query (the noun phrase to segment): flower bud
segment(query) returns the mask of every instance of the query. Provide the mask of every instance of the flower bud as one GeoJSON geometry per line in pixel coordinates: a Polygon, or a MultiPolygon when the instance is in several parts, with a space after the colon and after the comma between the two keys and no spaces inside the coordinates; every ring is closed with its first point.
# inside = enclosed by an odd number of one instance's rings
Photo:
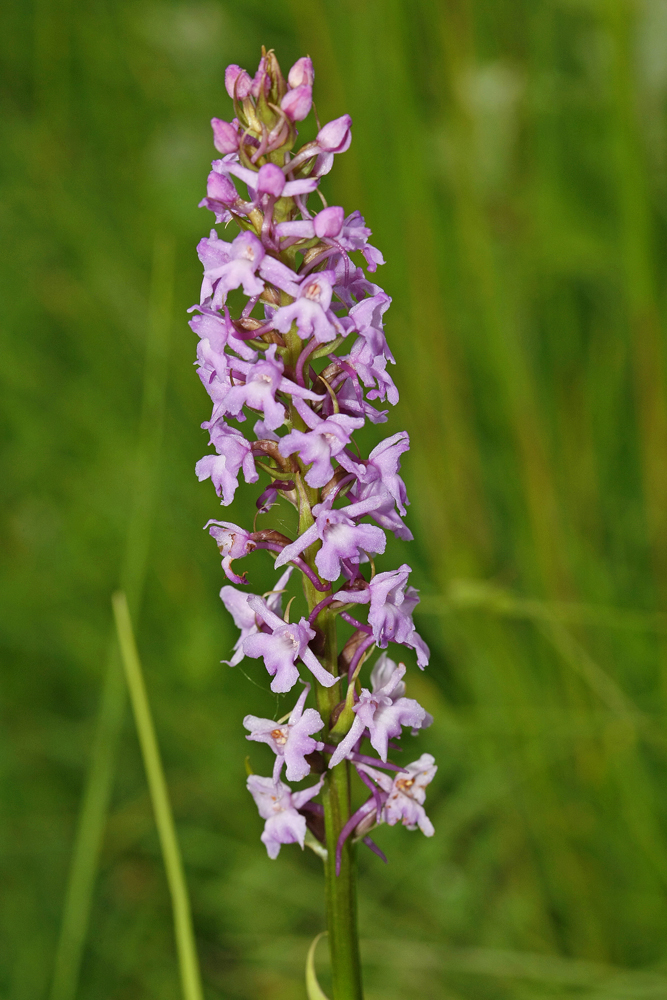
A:
{"type": "Polygon", "coordinates": [[[259,64],[258,69],[252,82],[250,93],[256,99],[258,99],[263,88],[265,96],[268,93],[271,83],[266,64],[266,58],[262,57],[259,64]]]}
{"type": "Polygon", "coordinates": [[[259,194],[268,194],[277,199],[281,196],[286,183],[283,171],[275,164],[271,163],[267,163],[260,168],[257,181],[257,190],[259,194]]]}
{"type": "Polygon", "coordinates": [[[346,114],[328,123],[319,131],[316,140],[317,144],[323,152],[339,153],[344,152],[349,148],[351,141],[351,129],[352,121],[350,115],[346,114]]]}
{"type": "Polygon", "coordinates": [[[321,238],[334,238],[338,236],[342,228],[344,219],[344,211],[342,207],[336,206],[332,206],[323,210],[316,215],[313,221],[315,235],[321,238]]]}
{"type": "Polygon", "coordinates": [[[211,118],[211,125],[213,130],[214,142],[215,147],[220,153],[225,154],[233,153],[237,151],[239,146],[239,140],[237,128],[231,123],[215,118],[211,118]]]}
{"type": "Polygon", "coordinates": [[[224,205],[231,205],[236,203],[239,199],[238,193],[232,181],[226,176],[214,170],[209,175],[207,181],[207,197],[213,200],[220,202],[224,205]]]}
{"type": "Polygon", "coordinates": [[[272,49],[266,54],[267,71],[270,79],[271,89],[271,101],[274,103],[279,103],[288,88],[284,78],[278,61],[272,49]]]}
{"type": "Polygon", "coordinates": [[[290,88],[295,89],[304,84],[312,87],[314,80],[314,71],[312,62],[309,56],[301,58],[293,65],[288,74],[288,81],[290,88]]]}
{"type": "Polygon", "coordinates": [[[253,82],[247,72],[236,64],[230,64],[225,71],[225,87],[230,97],[243,101],[250,93],[253,82]]]}
{"type": "Polygon", "coordinates": [[[300,121],[306,118],[310,111],[312,104],[312,87],[306,84],[302,84],[294,89],[288,91],[281,101],[281,108],[292,121],[300,121]]]}

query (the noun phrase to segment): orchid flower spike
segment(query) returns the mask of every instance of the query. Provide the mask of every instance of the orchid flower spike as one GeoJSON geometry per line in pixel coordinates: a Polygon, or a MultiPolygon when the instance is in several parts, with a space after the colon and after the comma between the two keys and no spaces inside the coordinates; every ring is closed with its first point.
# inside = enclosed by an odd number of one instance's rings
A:
{"type": "MultiPolygon", "coordinates": [[[[381,425],[400,396],[391,374],[395,362],[384,327],[391,299],[370,277],[385,263],[360,212],[317,200],[321,181],[352,142],[352,119],[346,114],[312,129],[315,139],[299,145],[299,128],[312,113],[315,72],[309,55],[299,58],[284,77],[274,52],[264,50],[254,77],[238,64],[227,67],[224,80],[230,102],[211,123],[215,153],[201,206],[213,213],[215,225],[196,247],[203,271],[200,295],[189,324],[197,337],[197,373],[211,401],[211,417],[202,423],[211,449],[195,465],[198,480],[210,480],[223,507],[233,503],[241,524],[211,519],[206,526],[219,547],[226,579],[219,594],[239,633],[224,663],[234,667],[256,659],[254,682],[289,700],[272,719],[249,713],[242,719],[253,756],[271,753],[272,776],[249,775],[247,785],[265,825],[260,836],[271,859],[287,844],[309,845],[336,864],[327,863],[328,897],[336,903],[340,880],[352,877],[351,844],[357,839],[384,858],[368,835],[379,822],[435,833],[424,807],[426,789],[438,770],[428,752],[406,766],[391,759],[403,740],[420,735],[434,719],[409,693],[411,670],[427,666],[431,652],[412,620],[420,599],[407,562],[395,569],[385,563],[387,532],[409,542],[408,497],[401,466],[411,446],[407,432],[398,430],[364,453],[355,437],[368,425],[381,425]],[[351,814],[346,787],[352,767],[368,790],[367,799],[351,814]],[[250,569],[262,580],[273,559],[268,593],[245,582],[250,569]],[[249,570],[240,576],[234,562],[250,556],[249,570]],[[338,642],[337,622],[346,622],[346,642],[338,642]],[[305,789],[291,785],[317,775],[305,789]],[[390,659],[399,646],[401,660],[390,659]]],[[[356,987],[344,995],[361,996],[356,987]]]]}

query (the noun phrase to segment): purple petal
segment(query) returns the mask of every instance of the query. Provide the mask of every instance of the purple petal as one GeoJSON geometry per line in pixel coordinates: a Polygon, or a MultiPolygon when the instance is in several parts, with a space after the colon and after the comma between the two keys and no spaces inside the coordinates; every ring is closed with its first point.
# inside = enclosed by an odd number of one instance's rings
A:
{"type": "Polygon", "coordinates": [[[298,556],[310,545],[317,540],[318,534],[316,525],[312,525],[291,544],[286,546],[278,556],[274,565],[277,568],[286,564],[298,556]]]}

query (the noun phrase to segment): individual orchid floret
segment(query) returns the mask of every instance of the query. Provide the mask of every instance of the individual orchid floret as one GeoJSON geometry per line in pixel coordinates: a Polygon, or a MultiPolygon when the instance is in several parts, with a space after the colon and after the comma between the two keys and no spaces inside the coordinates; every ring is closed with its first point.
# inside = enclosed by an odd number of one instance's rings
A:
{"type": "Polygon", "coordinates": [[[267,350],[263,358],[252,364],[239,362],[231,372],[230,388],[224,398],[224,407],[226,412],[242,422],[245,418],[242,412],[243,405],[264,413],[263,427],[267,429],[270,435],[285,422],[285,406],[275,399],[276,392],[281,391],[293,396],[295,403],[305,399],[316,400],[320,398],[314,392],[282,376],[284,364],[281,358],[276,356],[277,347],[273,343],[267,350]],[[244,377],[246,381],[238,381],[240,376],[244,377]]]}
{"type": "Polygon", "coordinates": [[[197,372],[205,388],[213,403],[213,409],[210,423],[214,422],[225,413],[225,399],[232,386],[229,370],[226,366],[226,355],[214,352],[208,339],[202,339],[197,346],[197,372]]]}
{"type": "Polygon", "coordinates": [[[318,133],[316,139],[317,146],[324,152],[338,154],[347,151],[351,143],[351,132],[352,120],[348,113],[338,118],[329,122],[322,127],[318,133]]]}
{"type": "MultiPolygon", "coordinates": [[[[417,589],[406,585],[411,569],[407,564],[403,564],[398,570],[379,573],[362,589],[351,591],[345,591],[345,601],[352,603],[370,603],[368,621],[373,631],[374,640],[379,649],[385,649],[390,641],[416,650],[418,665],[422,668],[428,664],[430,654],[428,647],[416,631],[412,618],[412,613],[419,601],[417,589]]],[[[372,498],[364,503],[372,503],[372,498]]]]}
{"type": "Polygon", "coordinates": [[[250,775],[247,780],[247,787],[256,803],[261,818],[266,820],[261,838],[271,859],[277,858],[282,844],[298,843],[303,850],[306,834],[306,819],[298,810],[302,808],[321,791],[323,779],[309,788],[294,793],[282,782],[275,783],[272,778],[250,775]]]}
{"type": "Polygon", "coordinates": [[[369,584],[370,596],[370,607],[368,618],[378,648],[385,648],[390,641],[415,649],[417,656],[417,663],[422,668],[427,665],[430,655],[428,647],[416,631],[412,618],[412,613],[419,601],[418,593],[415,588],[406,585],[411,569],[406,563],[397,570],[377,574],[369,584]]]}
{"type": "Polygon", "coordinates": [[[241,286],[247,296],[257,296],[264,290],[264,282],[255,274],[265,255],[265,250],[260,241],[253,233],[246,231],[239,234],[228,247],[229,259],[227,263],[217,268],[207,276],[209,281],[214,284],[212,304],[214,308],[219,308],[226,300],[228,292],[241,286]]]}
{"type": "MultiPolygon", "coordinates": [[[[388,400],[392,405],[397,405],[399,398],[398,390],[386,369],[387,360],[380,351],[375,350],[369,342],[362,335],[354,342],[350,354],[340,359],[360,378],[363,385],[371,390],[367,393],[368,399],[388,400]]],[[[380,333],[379,336],[384,340],[384,334],[380,333]]]]}
{"type": "Polygon", "coordinates": [[[222,223],[226,224],[232,220],[231,209],[241,214],[246,214],[246,209],[234,185],[229,178],[214,170],[208,175],[206,197],[199,203],[199,207],[205,207],[216,214],[216,223],[222,223]]]}
{"type": "Polygon", "coordinates": [[[239,526],[229,522],[210,520],[205,526],[218,545],[218,549],[223,557],[222,562],[223,569],[228,579],[237,584],[245,584],[245,579],[234,573],[231,566],[233,560],[244,557],[254,551],[256,544],[251,535],[239,526]]]}
{"type": "Polygon", "coordinates": [[[391,777],[363,763],[355,764],[358,771],[367,775],[373,779],[386,795],[381,816],[381,820],[392,826],[401,821],[410,831],[419,827],[428,838],[434,835],[435,830],[423,807],[426,794],[425,789],[435,776],[437,769],[433,756],[429,754],[423,754],[418,760],[410,764],[403,770],[391,777]]]}
{"type": "Polygon", "coordinates": [[[369,513],[378,503],[372,498],[342,509],[332,509],[326,502],[313,506],[315,522],[294,542],[284,548],[276,560],[276,568],[290,561],[319,539],[323,543],[315,558],[315,564],[320,575],[324,580],[335,581],[341,573],[341,560],[348,560],[355,564],[359,562],[361,552],[380,554],[385,551],[386,537],[380,528],[366,524],[357,524],[353,519],[369,513]]]}
{"type": "Polygon", "coordinates": [[[350,252],[360,250],[366,261],[367,267],[370,272],[375,272],[378,266],[385,264],[383,256],[379,250],[368,243],[368,238],[372,235],[370,229],[365,225],[365,221],[358,209],[345,218],[336,237],[338,243],[345,251],[350,252]]]}
{"type": "Polygon", "coordinates": [[[299,413],[311,429],[306,432],[294,430],[280,440],[279,451],[285,457],[297,453],[304,464],[312,466],[305,475],[306,483],[315,488],[320,488],[330,480],[334,472],[331,459],[341,454],[350,442],[352,432],[365,424],[362,418],[355,418],[342,414],[335,414],[323,420],[307,407],[295,401],[295,405],[299,413]]]}
{"type": "Polygon", "coordinates": [[[401,431],[384,440],[371,451],[368,460],[358,472],[358,478],[363,487],[376,486],[375,492],[382,490],[388,493],[392,497],[400,514],[404,516],[409,502],[404,482],[398,474],[400,467],[400,456],[410,449],[410,440],[407,431],[401,431]]]}
{"type": "Polygon", "coordinates": [[[231,387],[231,382],[229,381],[230,363],[234,359],[226,354],[224,350],[217,350],[207,338],[201,338],[197,346],[197,363],[200,369],[199,374],[206,385],[206,378],[212,381],[211,375],[231,387]]]}
{"type": "Polygon", "coordinates": [[[229,505],[233,500],[238,484],[238,475],[242,468],[247,483],[257,482],[258,478],[250,442],[247,441],[238,429],[229,427],[222,420],[218,420],[210,427],[210,442],[216,449],[217,455],[208,455],[199,460],[194,469],[200,482],[210,477],[215,487],[217,495],[222,497],[222,505],[229,505]]]}
{"type": "Polygon", "coordinates": [[[335,323],[335,316],[330,311],[334,277],[332,272],[320,271],[305,278],[299,287],[298,296],[294,302],[276,310],[273,319],[274,328],[283,333],[287,333],[296,321],[299,336],[304,339],[314,336],[318,344],[334,340],[338,332],[335,323]]]}
{"type": "MultiPolygon", "coordinates": [[[[349,312],[349,316],[360,336],[355,342],[349,355],[341,360],[358,374],[365,386],[374,387],[368,394],[369,399],[379,398],[383,400],[387,398],[392,405],[396,405],[399,398],[398,390],[386,370],[387,362],[396,363],[388,346],[383,330],[382,316],[391,303],[391,298],[381,291],[352,305],[349,312]]],[[[340,289],[336,285],[336,290],[340,295],[340,289]]]]}
{"type": "Polygon", "coordinates": [[[266,425],[273,432],[285,422],[285,406],[274,398],[281,383],[284,365],[281,359],[275,357],[276,347],[275,343],[268,349],[264,358],[248,368],[245,384],[235,385],[231,388],[225,399],[225,405],[230,415],[238,416],[244,405],[263,412],[266,425]]]}
{"type": "Polygon", "coordinates": [[[189,322],[190,326],[200,339],[207,339],[211,345],[212,350],[218,354],[223,354],[226,345],[246,361],[254,361],[257,356],[257,352],[239,338],[229,316],[229,313],[225,305],[223,317],[219,313],[203,312],[193,317],[189,322]]]}
{"type": "Polygon", "coordinates": [[[411,830],[418,828],[427,836],[434,836],[434,828],[423,807],[426,795],[425,788],[433,779],[437,771],[433,755],[423,754],[418,760],[408,765],[405,770],[395,775],[383,812],[384,821],[390,826],[400,822],[411,830]]]}
{"type": "Polygon", "coordinates": [[[413,729],[421,729],[427,714],[416,700],[397,695],[396,690],[401,683],[407,667],[403,664],[396,666],[383,685],[375,688],[372,692],[362,687],[359,700],[353,707],[355,719],[349,731],[333,753],[329,766],[334,767],[347,756],[366,730],[368,730],[371,744],[383,761],[387,760],[388,740],[394,737],[400,736],[404,725],[413,729]]]}
{"type": "MultiPolygon", "coordinates": [[[[370,678],[372,691],[375,695],[381,688],[385,688],[397,669],[397,664],[383,651],[378,658],[371,672],[370,678]]],[[[403,680],[399,679],[389,694],[393,702],[406,696],[406,686],[403,680]]],[[[412,736],[417,735],[418,730],[430,727],[433,723],[433,718],[428,712],[424,712],[424,717],[420,725],[412,728],[412,736]]],[[[404,667],[404,664],[399,664],[398,668],[404,667]]]]}
{"type": "Polygon", "coordinates": [[[220,275],[221,269],[230,262],[230,244],[218,237],[216,230],[212,229],[209,236],[201,240],[197,246],[197,252],[200,260],[204,267],[204,275],[201,290],[200,300],[202,304],[212,298],[214,286],[220,275]]]}
{"type": "Polygon", "coordinates": [[[307,620],[302,617],[299,623],[286,623],[273,612],[261,598],[255,597],[248,600],[248,605],[271,628],[271,634],[261,633],[251,636],[244,641],[244,653],[251,658],[262,657],[269,675],[273,677],[271,688],[275,693],[283,693],[291,690],[300,676],[295,663],[299,658],[323,686],[331,687],[337,679],[323,668],[308,645],[309,641],[315,637],[315,633],[310,627],[307,620]]]}
{"type": "MultiPolygon", "coordinates": [[[[356,211],[346,218],[343,209],[335,205],[323,210],[310,222],[292,222],[282,223],[279,228],[279,236],[284,237],[297,236],[301,238],[310,238],[316,236],[340,252],[331,255],[331,264],[336,272],[337,282],[349,280],[350,270],[348,259],[349,253],[358,250],[362,252],[369,271],[373,272],[385,262],[381,252],[367,242],[371,232],[360,213],[356,211]]],[[[379,293],[378,286],[371,286],[379,293]]]]}
{"type": "Polygon", "coordinates": [[[307,685],[298,700],[286,723],[279,724],[272,720],[247,715],[243,721],[243,725],[249,732],[248,740],[267,743],[276,755],[273,777],[274,782],[278,781],[284,763],[286,767],[286,777],[288,781],[300,781],[310,773],[311,767],[305,757],[315,751],[323,749],[324,743],[312,739],[312,734],[319,732],[324,724],[319,712],[312,708],[304,709],[305,702],[311,685],[307,685]]]}
{"type": "Polygon", "coordinates": [[[355,373],[343,382],[341,387],[337,392],[339,410],[350,415],[369,419],[374,424],[387,422],[388,410],[379,411],[363,398],[363,394],[359,385],[359,381],[355,373]]]}
{"type": "Polygon", "coordinates": [[[312,177],[319,178],[330,172],[333,165],[334,155],[345,151],[349,148],[351,141],[351,130],[352,120],[347,114],[328,123],[320,129],[315,140],[305,145],[295,157],[284,166],[285,171],[292,171],[306,161],[316,158],[312,173],[312,177]]]}
{"type": "Polygon", "coordinates": [[[405,515],[408,500],[404,482],[398,474],[400,467],[400,455],[409,450],[410,444],[407,432],[400,432],[386,439],[373,449],[367,462],[363,463],[356,472],[358,481],[350,495],[359,500],[375,497],[382,497],[384,502],[371,513],[371,517],[384,529],[393,531],[397,536],[406,540],[412,540],[412,534],[404,524],[399,515],[405,515]],[[398,507],[398,514],[394,508],[398,507]]]}
{"type": "MultiPolygon", "coordinates": [[[[244,657],[243,643],[246,638],[259,632],[256,614],[248,605],[248,599],[257,596],[244,591],[240,591],[229,585],[221,587],[219,595],[226,609],[232,616],[235,625],[240,631],[240,635],[233,648],[233,655],[230,661],[222,660],[225,664],[233,667],[239,664],[244,657]]],[[[294,567],[289,566],[276,583],[274,590],[264,597],[268,608],[277,615],[282,615],[282,595],[289,581],[294,567]]]]}
{"type": "Polygon", "coordinates": [[[369,351],[380,359],[395,364],[395,360],[384,335],[382,317],[391,304],[391,298],[382,291],[378,291],[377,293],[358,302],[350,308],[349,315],[354,324],[354,328],[359,332],[369,351]]]}
{"type": "Polygon", "coordinates": [[[369,339],[372,345],[378,352],[382,352],[391,362],[395,364],[393,356],[384,338],[380,340],[368,331],[382,332],[383,326],[382,317],[391,304],[391,298],[384,292],[380,290],[377,293],[358,302],[350,308],[350,316],[354,321],[355,327],[361,335],[369,339]]]}
{"type": "Polygon", "coordinates": [[[229,154],[237,152],[239,144],[238,122],[235,120],[231,123],[215,118],[210,119],[213,132],[215,148],[222,154],[229,154]]]}

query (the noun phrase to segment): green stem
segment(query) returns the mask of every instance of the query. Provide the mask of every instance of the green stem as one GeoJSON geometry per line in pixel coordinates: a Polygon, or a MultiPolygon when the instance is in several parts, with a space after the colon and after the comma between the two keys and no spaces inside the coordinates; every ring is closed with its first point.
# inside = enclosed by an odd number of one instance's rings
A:
{"type": "Polygon", "coordinates": [[[336,846],[340,832],[350,815],[349,763],[344,761],[332,770],[324,787],[323,797],[326,836],[328,853],[325,868],[328,937],[331,957],[333,1000],[362,1000],[363,995],[357,923],[356,890],[356,856],[349,837],[342,850],[340,874],[336,876],[336,846]]]}
{"type": "MultiPolygon", "coordinates": [[[[350,777],[348,761],[343,761],[327,773],[323,791],[323,799],[327,854],[325,865],[325,888],[328,934],[332,970],[333,1000],[363,1000],[363,994],[357,922],[356,891],[356,861],[354,848],[349,837],[342,850],[340,874],[336,876],[336,849],[340,833],[350,816],[350,777]]],[[[334,675],[338,675],[338,657],[335,615],[325,608],[317,618],[317,625],[324,633],[324,651],[320,658],[324,666],[334,675]]],[[[332,711],[342,699],[341,681],[329,688],[315,683],[318,708],[328,730],[332,711]]],[[[311,504],[305,502],[307,487],[299,482],[299,491],[302,498],[299,529],[301,534],[312,522],[311,504]]],[[[310,611],[322,600],[322,596],[304,576],[304,590],[310,611]]],[[[318,546],[314,546],[303,555],[314,569],[314,556],[318,546]]],[[[339,737],[328,737],[335,741],[339,737]]]]}

